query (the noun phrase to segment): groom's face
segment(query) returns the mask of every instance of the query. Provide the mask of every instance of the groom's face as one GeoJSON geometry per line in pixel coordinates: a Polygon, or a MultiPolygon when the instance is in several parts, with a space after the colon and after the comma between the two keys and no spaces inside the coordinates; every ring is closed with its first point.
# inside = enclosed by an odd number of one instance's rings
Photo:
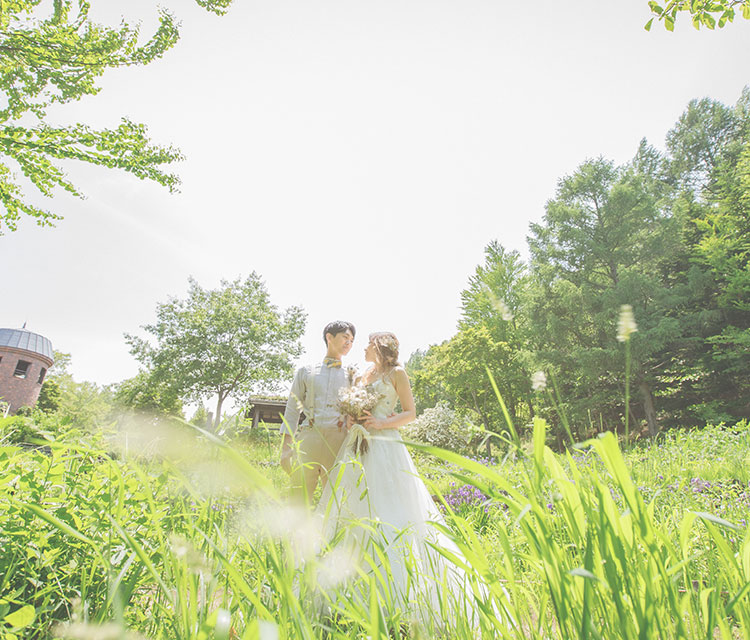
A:
{"type": "Polygon", "coordinates": [[[354,338],[350,330],[339,333],[334,336],[328,333],[329,347],[331,351],[338,354],[343,357],[348,354],[352,347],[354,338]]]}

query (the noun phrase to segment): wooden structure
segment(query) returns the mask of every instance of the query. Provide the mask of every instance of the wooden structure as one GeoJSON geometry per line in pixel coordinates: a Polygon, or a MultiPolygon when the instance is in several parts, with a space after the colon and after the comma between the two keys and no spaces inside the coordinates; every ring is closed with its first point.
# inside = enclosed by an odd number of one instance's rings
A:
{"type": "Polygon", "coordinates": [[[286,400],[282,399],[256,398],[251,397],[250,401],[253,407],[248,410],[248,418],[252,415],[252,428],[255,429],[261,421],[267,424],[283,424],[282,416],[284,412],[286,404],[286,400]]]}

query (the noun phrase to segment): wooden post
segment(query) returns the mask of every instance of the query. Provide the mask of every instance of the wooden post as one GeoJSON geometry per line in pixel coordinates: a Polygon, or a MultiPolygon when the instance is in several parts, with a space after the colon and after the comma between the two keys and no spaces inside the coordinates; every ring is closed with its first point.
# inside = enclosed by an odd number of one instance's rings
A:
{"type": "Polygon", "coordinates": [[[259,417],[260,412],[258,407],[254,405],[253,410],[252,430],[258,429],[259,417]]]}

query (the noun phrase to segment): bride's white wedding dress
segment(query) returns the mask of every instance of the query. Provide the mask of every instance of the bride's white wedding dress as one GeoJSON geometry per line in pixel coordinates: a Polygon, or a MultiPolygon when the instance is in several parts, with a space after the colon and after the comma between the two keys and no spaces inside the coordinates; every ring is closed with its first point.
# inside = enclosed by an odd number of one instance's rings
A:
{"type": "MultiPolygon", "coordinates": [[[[362,580],[346,598],[360,597],[368,603],[370,586],[375,583],[382,598],[400,611],[405,618],[429,626],[440,626],[459,615],[469,619],[469,625],[476,626],[478,618],[477,598],[484,600],[488,589],[478,580],[471,580],[464,569],[445,557],[443,552],[465,564],[465,559],[453,541],[433,523],[445,526],[444,518],[418,473],[398,429],[384,429],[371,432],[368,439],[369,450],[362,454],[354,451],[357,441],[365,435],[363,427],[354,426],[340,450],[316,511],[323,520],[324,538],[333,549],[344,550],[359,565],[360,577],[374,576],[375,580],[362,580]]],[[[379,419],[392,415],[398,398],[395,387],[389,379],[377,379],[367,387],[382,396],[371,413],[379,419]]]]}

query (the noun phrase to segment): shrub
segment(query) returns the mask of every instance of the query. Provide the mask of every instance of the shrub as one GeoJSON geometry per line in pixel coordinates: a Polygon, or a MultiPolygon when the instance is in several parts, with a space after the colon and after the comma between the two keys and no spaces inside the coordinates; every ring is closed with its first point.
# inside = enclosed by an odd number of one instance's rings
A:
{"type": "Polygon", "coordinates": [[[41,436],[32,419],[19,415],[15,416],[6,418],[0,418],[0,441],[7,444],[14,444],[25,443],[34,438],[40,438],[41,436]]]}
{"type": "Polygon", "coordinates": [[[465,424],[453,409],[440,402],[437,406],[427,409],[412,423],[402,430],[405,438],[442,448],[458,452],[466,451],[468,444],[463,432],[469,432],[465,424]]]}

